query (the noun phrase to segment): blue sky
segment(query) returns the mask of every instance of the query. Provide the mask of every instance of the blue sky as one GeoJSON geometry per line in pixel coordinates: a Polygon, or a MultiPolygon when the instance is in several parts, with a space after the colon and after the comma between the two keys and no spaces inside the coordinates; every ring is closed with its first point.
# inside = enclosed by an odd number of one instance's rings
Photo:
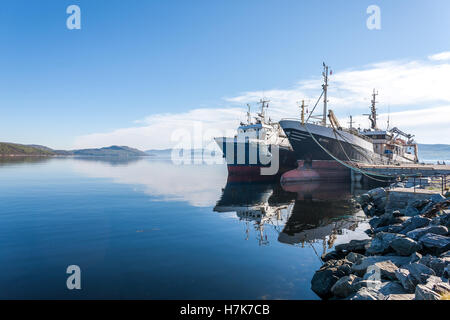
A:
{"type": "MultiPolygon", "coordinates": [[[[319,81],[322,60],[330,64],[338,80],[335,93],[338,116],[344,119],[352,111],[356,115],[366,112],[363,100],[359,101],[348,85],[352,81],[365,82],[354,73],[363,69],[368,77],[384,72],[388,75],[399,70],[420,68],[405,82],[413,93],[421,88],[417,75],[428,71],[431,78],[441,77],[444,82],[449,59],[429,59],[431,55],[450,51],[450,1],[436,1],[348,1],[271,1],[267,0],[223,1],[152,1],[148,0],[118,1],[106,0],[72,1],[59,0],[37,1],[2,1],[0,13],[0,105],[4,111],[0,120],[0,141],[41,144],[56,148],[99,146],[107,144],[125,144],[141,148],[161,148],[170,146],[170,142],[154,135],[155,131],[168,136],[170,128],[159,123],[151,130],[144,130],[159,121],[174,124],[187,120],[197,120],[209,123],[216,121],[233,129],[238,123],[240,110],[247,102],[254,103],[260,95],[275,100],[273,111],[284,109],[286,115],[295,115],[295,98],[280,100],[278,95],[292,95],[294,91],[312,101],[317,96],[315,91],[307,92],[304,81],[319,81]],[[81,30],[67,30],[66,25],[66,9],[71,3],[81,7],[81,30]],[[367,30],[366,25],[366,8],[373,3],[381,8],[381,30],[367,30]],[[353,101],[346,106],[344,102],[347,98],[353,101]]],[[[383,96],[393,85],[380,83],[380,111],[403,112],[414,110],[421,119],[420,110],[433,109],[439,114],[450,102],[447,92],[442,98],[431,88],[420,97],[414,95],[408,100],[408,90],[400,88],[402,99],[398,99],[392,94],[383,96]]],[[[422,141],[432,143],[434,137],[426,128],[411,126],[407,128],[423,134],[422,141]]],[[[406,72],[403,77],[391,79],[395,84],[412,75],[406,72]]],[[[367,96],[373,91],[368,80],[367,96]]],[[[440,126],[449,128],[441,119],[440,126]]]]}

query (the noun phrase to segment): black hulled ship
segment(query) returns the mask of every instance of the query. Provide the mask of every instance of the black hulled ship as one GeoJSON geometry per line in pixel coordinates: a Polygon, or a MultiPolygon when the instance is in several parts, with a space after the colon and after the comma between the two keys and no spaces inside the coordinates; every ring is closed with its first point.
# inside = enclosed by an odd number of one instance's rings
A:
{"type": "Polygon", "coordinates": [[[324,79],[323,90],[319,100],[323,97],[323,114],[319,116],[313,116],[314,108],[305,122],[304,104],[302,108],[301,120],[281,120],[280,124],[288,138],[293,149],[297,160],[302,160],[306,163],[314,161],[328,161],[332,160],[349,164],[381,164],[414,163],[418,162],[417,153],[417,145],[413,139],[413,135],[407,134],[396,128],[384,130],[379,129],[377,125],[376,92],[373,91],[370,118],[371,128],[363,130],[354,128],[351,123],[349,128],[342,127],[333,112],[327,108],[327,94],[329,71],[325,63],[323,75],[324,79]]]}

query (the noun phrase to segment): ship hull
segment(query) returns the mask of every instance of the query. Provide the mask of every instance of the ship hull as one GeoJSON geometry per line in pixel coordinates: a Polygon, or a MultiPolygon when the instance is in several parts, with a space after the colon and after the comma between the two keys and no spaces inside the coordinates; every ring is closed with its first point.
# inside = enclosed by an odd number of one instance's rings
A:
{"type": "MultiPolygon", "coordinates": [[[[328,161],[337,159],[343,162],[350,163],[373,164],[386,164],[394,161],[388,157],[378,154],[373,151],[373,145],[370,141],[344,131],[339,130],[335,131],[331,128],[312,124],[307,124],[303,125],[298,121],[288,120],[284,120],[279,122],[286,134],[295,153],[296,159],[305,161],[306,163],[317,160],[321,160],[328,161]]],[[[411,159],[396,157],[395,162],[403,162],[412,163],[411,159]]]]}
{"type": "Polygon", "coordinates": [[[294,152],[290,147],[249,142],[241,142],[228,138],[216,138],[216,141],[222,151],[228,167],[229,177],[236,176],[238,181],[240,177],[244,178],[247,177],[256,178],[259,180],[268,180],[278,177],[285,172],[296,167],[297,164],[294,152]],[[274,149],[278,149],[278,169],[273,175],[261,175],[261,168],[270,168],[273,164],[276,169],[276,165],[273,161],[273,158],[277,153],[274,149]]]}

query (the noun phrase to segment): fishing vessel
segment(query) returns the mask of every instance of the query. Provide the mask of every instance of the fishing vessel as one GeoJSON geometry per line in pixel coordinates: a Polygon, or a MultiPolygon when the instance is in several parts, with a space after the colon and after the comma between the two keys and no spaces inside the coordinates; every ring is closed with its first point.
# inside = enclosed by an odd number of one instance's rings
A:
{"type": "Polygon", "coordinates": [[[372,126],[366,129],[354,128],[351,121],[349,128],[343,128],[332,110],[328,110],[327,102],[327,94],[329,75],[329,68],[324,62],[322,93],[313,109],[305,121],[304,103],[302,107],[301,119],[284,119],[279,122],[286,135],[295,153],[296,159],[306,166],[310,165],[314,162],[323,162],[319,164],[325,166],[327,162],[338,162],[343,165],[374,164],[385,164],[418,163],[418,149],[412,135],[404,132],[397,128],[382,130],[377,126],[377,117],[376,98],[378,94],[374,89],[371,102],[371,111],[368,115],[372,126]],[[313,116],[314,110],[322,97],[323,99],[323,115],[313,116]]]}
{"type": "Polygon", "coordinates": [[[292,148],[287,137],[278,122],[274,122],[267,118],[266,114],[266,110],[269,106],[269,101],[261,99],[259,103],[261,104],[261,110],[252,122],[250,107],[248,104],[247,120],[246,124],[241,122],[234,137],[216,137],[215,140],[222,151],[227,163],[229,174],[233,175],[249,177],[273,177],[296,167],[296,159],[292,148]],[[261,174],[261,168],[268,168],[273,166],[276,170],[271,174],[261,174]]]}
{"type": "Polygon", "coordinates": [[[269,226],[281,232],[283,226],[289,218],[294,204],[295,193],[285,192],[279,184],[246,182],[242,183],[233,183],[228,180],[221,197],[214,208],[214,212],[225,213],[234,212],[240,221],[245,222],[245,227],[246,240],[248,240],[250,233],[250,229],[252,225],[256,233],[259,245],[265,245],[269,244],[265,230],[265,226],[269,226]]]}

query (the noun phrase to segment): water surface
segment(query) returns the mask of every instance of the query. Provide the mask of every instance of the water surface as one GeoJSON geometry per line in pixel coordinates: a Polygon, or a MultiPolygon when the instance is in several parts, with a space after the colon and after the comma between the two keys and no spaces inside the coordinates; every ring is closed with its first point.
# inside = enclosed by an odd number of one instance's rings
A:
{"type": "Polygon", "coordinates": [[[362,186],[306,184],[283,187],[277,184],[263,183],[256,184],[227,182],[227,171],[225,165],[174,165],[168,160],[148,158],[135,159],[73,158],[29,158],[25,159],[1,159],[0,165],[0,298],[51,299],[257,299],[319,299],[310,289],[310,281],[315,271],[321,265],[320,254],[332,250],[334,245],[356,238],[366,238],[363,232],[367,226],[351,199],[354,194],[362,191],[362,186]],[[68,290],[66,286],[66,267],[77,264],[81,269],[81,290],[68,290]]]}

